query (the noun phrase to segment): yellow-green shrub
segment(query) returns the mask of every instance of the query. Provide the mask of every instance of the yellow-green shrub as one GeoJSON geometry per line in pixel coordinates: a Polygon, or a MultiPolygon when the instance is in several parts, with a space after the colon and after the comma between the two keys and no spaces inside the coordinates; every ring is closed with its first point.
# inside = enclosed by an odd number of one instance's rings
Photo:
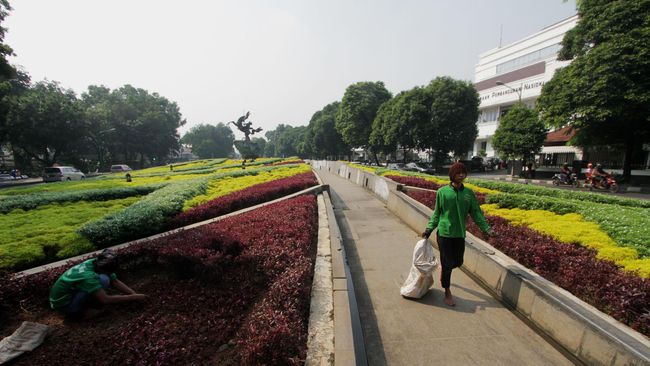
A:
{"type": "Polygon", "coordinates": [[[0,215],[0,269],[11,269],[24,268],[38,264],[45,260],[60,259],[90,251],[95,247],[85,238],[78,234],[76,230],[87,222],[120,210],[138,201],[141,197],[136,196],[117,200],[89,202],[81,201],[70,203],[45,205],[35,209],[27,211],[16,209],[6,214],[0,215]]]}
{"type": "Polygon", "coordinates": [[[523,225],[537,231],[551,236],[564,243],[576,243],[597,251],[597,258],[612,261],[630,271],[638,271],[644,277],[650,276],[650,259],[640,259],[637,251],[633,248],[617,246],[615,241],[594,222],[586,221],[580,214],[570,213],[561,215],[544,210],[525,210],[517,208],[510,209],[500,208],[495,204],[485,204],[481,206],[485,214],[502,217],[515,225],[523,225]]]}
{"type": "Polygon", "coordinates": [[[183,211],[228,194],[254,185],[271,181],[311,171],[310,165],[305,164],[291,165],[283,166],[267,171],[262,171],[255,174],[236,177],[226,177],[215,179],[209,182],[208,188],[205,194],[196,196],[192,199],[185,202],[183,211]]]}

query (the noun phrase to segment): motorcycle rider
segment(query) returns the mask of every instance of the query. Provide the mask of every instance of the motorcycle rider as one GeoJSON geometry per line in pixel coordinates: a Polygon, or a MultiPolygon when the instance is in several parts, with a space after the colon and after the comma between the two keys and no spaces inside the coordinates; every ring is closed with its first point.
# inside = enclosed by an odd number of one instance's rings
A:
{"type": "Polygon", "coordinates": [[[562,182],[567,183],[571,180],[570,179],[572,172],[570,168],[569,167],[568,163],[564,163],[561,168],[560,171],[560,178],[562,182]]]}
{"type": "Polygon", "coordinates": [[[605,172],[601,164],[599,162],[593,170],[591,174],[592,176],[592,184],[600,186],[606,189],[608,188],[607,178],[609,174],[605,172]]]}

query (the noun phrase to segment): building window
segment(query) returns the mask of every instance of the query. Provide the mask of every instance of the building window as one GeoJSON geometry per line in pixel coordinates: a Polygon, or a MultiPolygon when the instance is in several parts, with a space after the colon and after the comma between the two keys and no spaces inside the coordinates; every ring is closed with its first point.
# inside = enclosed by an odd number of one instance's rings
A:
{"type": "Polygon", "coordinates": [[[495,108],[490,108],[492,109],[487,109],[480,111],[478,123],[483,123],[492,122],[497,120],[497,109],[495,108]]]}
{"type": "Polygon", "coordinates": [[[558,53],[561,48],[561,44],[555,44],[530,53],[529,53],[508,61],[502,63],[496,66],[496,70],[497,74],[503,73],[523,67],[555,55],[558,53]]]}

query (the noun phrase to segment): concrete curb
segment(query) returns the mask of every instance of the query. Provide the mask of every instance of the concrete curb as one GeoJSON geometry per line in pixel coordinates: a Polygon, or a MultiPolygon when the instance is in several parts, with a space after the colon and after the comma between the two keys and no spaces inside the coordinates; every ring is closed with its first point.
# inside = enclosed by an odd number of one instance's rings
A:
{"type": "Polygon", "coordinates": [[[307,347],[306,365],[333,365],[335,348],[334,339],[333,283],[332,278],[332,255],[330,241],[330,232],[327,214],[327,207],[322,193],[317,196],[319,219],[317,253],[314,265],[314,275],[311,292],[307,347]]]}
{"type": "MultiPolygon", "coordinates": [[[[650,340],[646,337],[598,310],[519,264],[487,243],[468,233],[466,241],[465,263],[461,269],[485,287],[499,299],[510,307],[536,329],[542,332],[578,362],[593,365],[650,365],[650,340]]],[[[374,192],[386,203],[388,208],[414,230],[418,232],[426,226],[432,210],[397,190],[401,185],[393,184],[382,177],[348,166],[341,162],[311,162],[319,169],[336,170],[339,175],[374,192]]]]}
{"type": "MultiPolygon", "coordinates": [[[[335,214],[333,205],[331,201],[329,191],[324,191],[322,195],[327,212],[330,245],[332,264],[332,276],[333,284],[332,288],[334,319],[334,365],[367,365],[367,358],[356,297],[344,246],[342,242],[342,237],[335,214]]],[[[317,171],[314,171],[320,182],[317,171]]]]}

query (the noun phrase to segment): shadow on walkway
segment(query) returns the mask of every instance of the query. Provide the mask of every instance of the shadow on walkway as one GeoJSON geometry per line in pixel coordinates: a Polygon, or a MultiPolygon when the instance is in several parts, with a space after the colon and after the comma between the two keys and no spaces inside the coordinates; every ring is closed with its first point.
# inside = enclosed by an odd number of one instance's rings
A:
{"type": "Polygon", "coordinates": [[[369,365],[376,365],[380,366],[387,365],[386,357],[382,345],[382,341],[368,288],[360,261],[356,243],[349,225],[343,211],[348,209],[344,202],[333,189],[330,189],[330,193],[335,216],[341,233],[342,239],[350,269],[359,311],[359,314],[362,325],[364,341],[369,365]]]}

